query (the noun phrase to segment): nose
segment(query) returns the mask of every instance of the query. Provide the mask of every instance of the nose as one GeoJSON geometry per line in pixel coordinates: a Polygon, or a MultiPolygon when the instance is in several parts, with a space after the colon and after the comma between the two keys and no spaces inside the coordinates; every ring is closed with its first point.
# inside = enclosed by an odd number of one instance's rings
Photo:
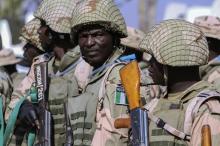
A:
{"type": "Polygon", "coordinates": [[[95,42],[94,38],[90,35],[89,34],[87,41],[87,46],[90,47],[94,45],[95,43],[95,42]]]}

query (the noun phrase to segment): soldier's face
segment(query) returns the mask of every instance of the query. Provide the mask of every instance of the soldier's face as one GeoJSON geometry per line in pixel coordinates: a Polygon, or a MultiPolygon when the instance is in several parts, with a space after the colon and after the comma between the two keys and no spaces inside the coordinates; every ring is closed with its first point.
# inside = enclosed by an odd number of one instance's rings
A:
{"type": "Polygon", "coordinates": [[[51,41],[49,37],[49,28],[45,23],[43,20],[41,23],[41,26],[38,30],[38,31],[40,42],[44,50],[47,50],[45,51],[52,49],[50,48],[51,46],[51,41]]]}
{"type": "Polygon", "coordinates": [[[104,63],[110,56],[113,52],[113,38],[111,34],[103,29],[95,28],[88,28],[90,29],[80,31],[78,37],[78,43],[80,47],[82,55],[86,62],[95,67],[98,67],[104,63]]]}
{"type": "Polygon", "coordinates": [[[23,57],[25,58],[22,59],[22,63],[24,63],[24,65],[30,67],[32,63],[34,57],[38,56],[44,52],[38,49],[38,48],[31,44],[28,43],[23,47],[24,51],[23,57]]]}
{"type": "Polygon", "coordinates": [[[158,63],[154,57],[152,57],[152,59],[150,61],[149,71],[149,75],[152,77],[154,84],[161,85],[165,85],[164,73],[164,69],[162,64],[158,63]]]}

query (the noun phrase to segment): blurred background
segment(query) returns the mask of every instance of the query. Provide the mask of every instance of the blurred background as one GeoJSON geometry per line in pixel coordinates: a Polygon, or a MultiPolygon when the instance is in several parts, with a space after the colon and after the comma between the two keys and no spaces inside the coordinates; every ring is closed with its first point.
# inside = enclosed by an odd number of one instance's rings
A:
{"type": "MultiPolygon", "coordinates": [[[[220,16],[220,0],[114,0],[119,7],[122,13],[125,18],[127,25],[133,27],[138,28],[146,32],[156,23],[160,22],[162,20],[175,18],[184,19],[193,22],[194,18],[198,16],[205,15],[209,15],[220,16]]],[[[21,28],[24,24],[33,18],[33,13],[41,1],[42,0],[0,0],[0,48],[11,49],[14,51],[17,57],[22,57],[23,52],[22,45],[18,39],[21,28]]]]}

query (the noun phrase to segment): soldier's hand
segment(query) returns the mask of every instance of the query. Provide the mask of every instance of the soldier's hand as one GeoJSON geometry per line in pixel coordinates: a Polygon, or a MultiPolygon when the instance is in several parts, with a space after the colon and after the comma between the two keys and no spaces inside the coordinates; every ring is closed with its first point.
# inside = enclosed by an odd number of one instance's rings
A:
{"type": "Polygon", "coordinates": [[[23,123],[26,127],[27,125],[27,128],[31,128],[35,127],[39,128],[39,123],[37,113],[35,108],[33,104],[30,102],[26,100],[25,100],[21,106],[20,109],[18,116],[18,119],[23,126],[23,123]]]}

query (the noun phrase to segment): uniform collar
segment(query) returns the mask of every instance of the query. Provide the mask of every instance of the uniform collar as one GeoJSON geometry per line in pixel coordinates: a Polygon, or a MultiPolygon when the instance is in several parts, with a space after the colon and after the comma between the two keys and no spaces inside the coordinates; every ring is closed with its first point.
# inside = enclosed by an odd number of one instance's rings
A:
{"type": "Polygon", "coordinates": [[[214,65],[212,66],[219,65],[220,65],[220,55],[216,57],[210,61],[209,61],[208,65],[214,65]]]}
{"type": "Polygon", "coordinates": [[[115,62],[119,57],[120,56],[121,56],[123,52],[121,48],[117,48],[113,54],[103,65],[96,69],[92,71],[89,77],[90,79],[90,83],[98,79],[104,75],[110,66],[114,64],[115,62]]]}
{"type": "Polygon", "coordinates": [[[198,93],[204,89],[209,87],[210,89],[213,88],[214,90],[214,86],[208,82],[206,81],[200,81],[196,83],[189,87],[184,91],[183,92],[179,92],[179,94],[177,98],[181,100],[183,102],[185,102],[196,96],[198,93]],[[190,95],[192,96],[187,96],[190,95]]]}

